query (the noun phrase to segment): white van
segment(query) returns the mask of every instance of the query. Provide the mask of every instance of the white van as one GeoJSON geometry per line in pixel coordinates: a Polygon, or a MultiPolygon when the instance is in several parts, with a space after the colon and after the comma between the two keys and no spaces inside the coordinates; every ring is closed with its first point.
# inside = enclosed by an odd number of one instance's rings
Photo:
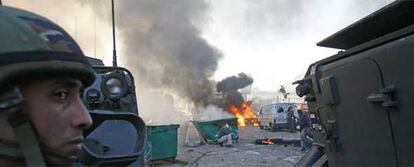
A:
{"type": "MultiPolygon", "coordinates": [[[[261,129],[266,128],[274,128],[279,129],[288,128],[287,112],[289,107],[292,107],[294,115],[297,118],[299,118],[297,110],[297,107],[295,103],[274,103],[274,104],[263,106],[260,110],[258,114],[258,117],[259,125],[261,129]]],[[[296,118],[295,124],[297,122],[296,118]]]]}

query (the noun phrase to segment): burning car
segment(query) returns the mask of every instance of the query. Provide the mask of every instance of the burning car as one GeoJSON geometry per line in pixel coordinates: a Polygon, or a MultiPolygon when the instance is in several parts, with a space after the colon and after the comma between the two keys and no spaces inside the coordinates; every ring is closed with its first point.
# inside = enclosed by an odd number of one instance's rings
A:
{"type": "Polygon", "coordinates": [[[240,107],[235,106],[237,105],[231,104],[227,110],[237,118],[237,123],[239,127],[243,127],[247,125],[251,125],[256,126],[258,125],[258,119],[251,107],[252,101],[243,101],[240,107]]]}

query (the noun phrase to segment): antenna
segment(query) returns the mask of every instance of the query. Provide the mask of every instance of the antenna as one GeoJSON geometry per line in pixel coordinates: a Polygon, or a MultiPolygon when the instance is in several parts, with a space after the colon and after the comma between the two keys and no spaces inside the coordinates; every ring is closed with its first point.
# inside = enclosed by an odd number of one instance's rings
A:
{"type": "Polygon", "coordinates": [[[94,56],[96,59],[96,13],[94,13],[94,56]]]}
{"type": "Polygon", "coordinates": [[[116,51],[116,47],[115,32],[115,24],[114,9],[114,0],[110,1],[112,2],[112,20],[113,36],[113,66],[116,67],[117,67],[117,62],[116,51]]]}

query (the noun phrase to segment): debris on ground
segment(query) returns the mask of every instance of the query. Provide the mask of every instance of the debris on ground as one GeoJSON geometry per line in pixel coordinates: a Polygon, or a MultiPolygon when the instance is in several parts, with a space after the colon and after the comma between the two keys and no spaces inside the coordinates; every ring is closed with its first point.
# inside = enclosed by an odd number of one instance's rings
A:
{"type": "Polygon", "coordinates": [[[215,144],[204,144],[197,147],[186,147],[185,145],[178,149],[179,151],[176,159],[187,163],[186,164],[180,163],[173,164],[164,162],[160,163],[154,162],[153,166],[174,167],[222,167],[271,167],[275,166],[282,167],[293,167],[296,162],[303,156],[303,152],[299,151],[299,150],[295,143],[299,141],[299,133],[281,132],[272,132],[259,129],[258,127],[247,126],[239,129],[240,138],[238,143],[233,144],[233,147],[221,147],[215,144]],[[278,139],[275,144],[269,145],[255,144],[257,139],[266,139],[278,139]]]}

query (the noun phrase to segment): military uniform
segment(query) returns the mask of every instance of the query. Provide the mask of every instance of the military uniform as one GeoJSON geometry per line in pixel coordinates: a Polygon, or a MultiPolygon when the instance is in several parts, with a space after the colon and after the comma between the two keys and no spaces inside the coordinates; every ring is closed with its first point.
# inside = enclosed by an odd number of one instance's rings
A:
{"type": "Polygon", "coordinates": [[[83,86],[87,86],[94,82],[95,76],[90,64],[86,60],[84,54],[74,40],[61,28],[49,20],[45,18],[29,12],[9,7],[0,6],[0,128],[1,132],[0,137],[0,162],[1,166],[21,166],[25,165],[32,166],[59,165],[51,163],[53,159],[57,159],[61,158],[48,151],[46,146],[40,144],[38,135],[22,106],[24,101],[18,86],[22,81],[26,81],[33,77],[36,78],[48,78],[60,76],[64,76],[76,78],[82,82],[83,86]]]}

